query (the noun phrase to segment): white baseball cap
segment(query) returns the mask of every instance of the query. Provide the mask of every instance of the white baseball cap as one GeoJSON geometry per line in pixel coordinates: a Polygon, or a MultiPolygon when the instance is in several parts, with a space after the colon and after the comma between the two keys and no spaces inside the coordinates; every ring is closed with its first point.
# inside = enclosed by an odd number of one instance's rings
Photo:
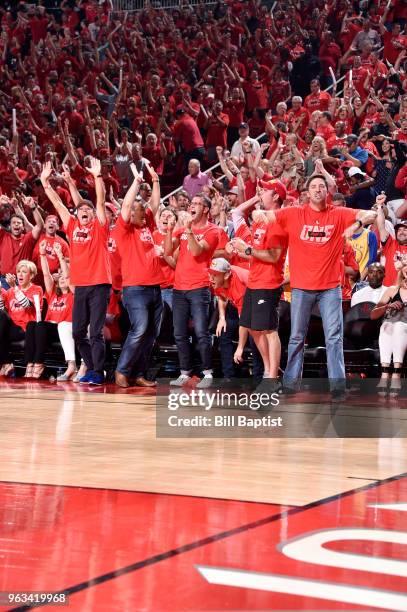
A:
{"type": "Polygon", "coordinates": [[[351,177],[355,176],[356,175],[366,176],[366,172],[365,174],[359,167],[353,166],[349,168],[348,172],[348,176],[351,177]]]}
{"type": "Polygon", "coordinates": [[[230,271],[231,267],[229,263],[226,259],[222,258],[215,258],[217,259],[213,259],[210,265],[209,270],[215,272],[222,273],[226,273],[230,271]]]}

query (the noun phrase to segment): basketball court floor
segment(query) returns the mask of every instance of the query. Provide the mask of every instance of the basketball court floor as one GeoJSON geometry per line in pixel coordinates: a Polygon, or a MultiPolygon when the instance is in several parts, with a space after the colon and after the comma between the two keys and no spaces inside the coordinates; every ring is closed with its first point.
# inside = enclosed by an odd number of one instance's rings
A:
{"type": "MultiPolygon", "coordinates": [[[[238,438],[156,437],[156,392],[118,390],[114,387],[83,389],[71,383],[4,381],[0,382],[0,610],[30,610],[40,603],[27,593],[65,593],[69,610],[177,611],[270,610],[407,610],[407,445],[404,437],[238,438]]],[[[368,429],[372,420],[407,422],[407,399],[378,398],[368,410],[360,400],[345,408],[368,429]]],[[[306,395],[293,397],[286,413],[309,414],[314,408],[306,395]]],[[[56,611],[63,608],[54,604],[46,607],[56,611]]]]}

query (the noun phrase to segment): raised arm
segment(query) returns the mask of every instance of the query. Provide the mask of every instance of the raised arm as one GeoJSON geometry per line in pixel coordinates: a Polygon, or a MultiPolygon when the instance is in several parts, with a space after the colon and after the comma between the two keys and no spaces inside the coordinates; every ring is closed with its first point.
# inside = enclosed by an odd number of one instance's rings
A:
{"type": "Polygon", "coordinates": [[[46,255],[46,239],[40,242],[39,248],[40,262],[44,278],[44,282],[45,288],[47,293],[51,293],[54,287],[54,280],[50,272],[48,261],[46,255]]]}
{"type": "Polygon", "coordinates": [[[96,194],[96,214],[99,221],[102,226],[106,224],[107,220],[106,214],[105,201],[106,191],[103,179],[101,173],[101,164],[100,160],[92,157],[90,159],[90,167],[87,168],[88,172],[94,177],[96,194]]]}
{"type": "Polygon", "coordinates": [[[51,162],[47,161],[43,166],[42,171],[40,178],[43,187],[46,194],[48,198],[51,202],[56,210],[65,228],[68,224],[70,219],[70,214],[67,208],[66,208],[57,192],[53,189],[49,182],[49,179],[51,175],[53,170],[51,162]]]}
{"type": "Polygon", "coordinates": [[[147,170],[151,177],[153,185],[152,189],[152,193],[148,204],[154,216],[155,217],[159,209],[160,203],[160,184],[159,177],[155,170],[150,164],[146,164],[147,170]]]}
{"type": "Polygon", "coordinates": [[[122,203],[121,211],[121,215],[124,221],[124,222],[128,223],[130,221],[131,209],[136,197],[139,190],[139,187],[142,181],[142,175],[139,174],[134,163],[130,165],[134,178],[133,182],[127,192],[122,203]]]}

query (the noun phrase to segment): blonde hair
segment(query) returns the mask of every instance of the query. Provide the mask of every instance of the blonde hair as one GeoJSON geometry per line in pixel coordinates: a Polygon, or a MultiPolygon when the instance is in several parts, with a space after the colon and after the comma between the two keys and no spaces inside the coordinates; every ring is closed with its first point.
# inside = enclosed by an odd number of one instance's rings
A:
{"type": "Polygon", "coordinates": [[[16,272],[18,272],[22,267],[26,267],[30,273],[31,277],[35,277],[37,274],[37,266],[32,261],[28,260],[20,260],[17,265],[16,268],[16,272]]]}
{"type": "Polygon", "coordinates": [[[311,147],[315,142],[320,144],[321,150],[320,155],[322,155],[322,157],[326,157],[327,155],[327,150],[326,143],[324,138],[320,136],[315,136],[311,144],[311,147]]]}

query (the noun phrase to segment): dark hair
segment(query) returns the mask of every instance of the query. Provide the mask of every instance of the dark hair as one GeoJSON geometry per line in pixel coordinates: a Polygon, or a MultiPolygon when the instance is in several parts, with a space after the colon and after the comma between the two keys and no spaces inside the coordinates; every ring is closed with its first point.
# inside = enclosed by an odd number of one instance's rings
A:
{"type": "Polygon", "coordinates": [[[325,184],[328,190],[328,184],[326,179],[324,175],[320,174],[315,174],[310,177],[307,182],[306,185],[307,190],[308,190],[310,185],[313,180],[318,179],[322,179],[325,184]]]}
{"type": "Polygon", "coordinates": [[[10,223],[13,218],[18,218],[24,225],[24,220],[22,216],[21,215],[17,213],[13,213],[10,218],[10,223]]]}
{"type": "Polygon", "coordinates": [[[197,194],[193,197],[199,197],[204,205],[210,210],[211,208],[211,204],[212,204],[211,200],[205,193],[201,192],[197,194]]]}

